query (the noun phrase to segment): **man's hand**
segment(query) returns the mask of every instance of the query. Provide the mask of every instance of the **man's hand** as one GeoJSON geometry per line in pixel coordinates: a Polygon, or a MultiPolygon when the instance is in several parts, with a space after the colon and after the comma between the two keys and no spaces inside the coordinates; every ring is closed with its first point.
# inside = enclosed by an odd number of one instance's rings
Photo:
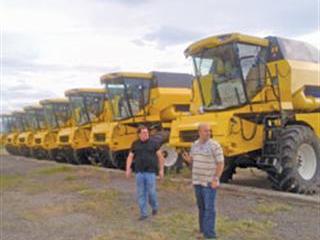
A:
{"type": "Polygon", "coordinates": [[[219,179],[214,179],[213,181],[212,179],[211,186],[211,187],[215,189],[219,187],[220,183],[219,179]]]}
{"type": "Polygon", "coordinates": [[[188,152],[184,151],[182,154],[183,159],[189,164],[191,163],[192,159],[192,158],[188,152]]]}
{"type": "Polygon", "coordinates": [[[129,169],[126,170],[126,177],[128,178],[132,177],[131,176],[132,171],[130,167],[129,169]]]}
{"type": "Polygon", "coordinates": [[[164,178],[164,170],[162,168],[159,172],[159,176],[161,180],[162,179],[164,178]]]}

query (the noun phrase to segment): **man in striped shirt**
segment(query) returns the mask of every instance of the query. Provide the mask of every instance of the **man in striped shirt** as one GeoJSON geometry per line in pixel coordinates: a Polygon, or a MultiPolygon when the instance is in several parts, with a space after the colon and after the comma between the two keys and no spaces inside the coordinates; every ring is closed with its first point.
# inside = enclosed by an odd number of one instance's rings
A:
{"type": "Polygon", "coordinates": [[[215,210],[215,204],[216,192],[219,185],[219,180],[222,174],[224,166],[224,158],[222,149],[219,143],[211,139],[211,130],[208,124],[203,123],[199,125],[199,139],[193,143],[190,153],[183,153],[183,157],[187,162],[192,163],[192,181],[194,186],[198,209],[199,209],[199,222],[200,232],[204,235],[205,239],[216,239],[215,224],[216,213],[215,210]]]}

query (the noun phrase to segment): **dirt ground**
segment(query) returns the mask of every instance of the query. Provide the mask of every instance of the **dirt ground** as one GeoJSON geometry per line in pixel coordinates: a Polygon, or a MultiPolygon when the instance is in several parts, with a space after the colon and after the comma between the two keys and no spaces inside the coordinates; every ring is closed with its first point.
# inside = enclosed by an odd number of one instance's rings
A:
{"type": "MultiPolygon", "coordinates": [[[[1,240],[73,240],[105,240],[112,239],[131,240],[135,239],[162,240],[166,239],[171,240],[177,239],[181,240],[196,239],[197,233],[197,211],[192,187],[189,183],[181,182],[172,182],[169,178],[158,182],[160,209],[159,215],[142,222],[137,221],[138,215],[138,209],[135,200],[135,191],[134,178],[126,179],[123,173],[103,170],[97,167],[75,167],[65,164],[1,155],[1,240]]],[[[251,195],[245,196],[220,189],[218,194],[217,205],[217,212],[218,216],[217,229],[220,240],[232,240],[271,239],[275,240],[290,239],[300,239],[309,240],[320,239],[320,206],[269,199],[263,196],[251,195]]],[[[236,185],[246,182],[249,186],[264,176],[260,174],[251,182],[238,174],[235,180],[236,185]]],[[[267,183],[261,183],[263,187],[268,188],[267,183]]],[[[249,175],[253,175],[257,174],[250,171],[249,175]]]]}

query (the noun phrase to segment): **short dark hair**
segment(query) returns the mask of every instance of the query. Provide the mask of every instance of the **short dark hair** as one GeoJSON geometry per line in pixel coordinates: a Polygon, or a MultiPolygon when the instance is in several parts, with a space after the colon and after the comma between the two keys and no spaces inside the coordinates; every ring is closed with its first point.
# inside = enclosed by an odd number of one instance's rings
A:
{"type": "Polygon", "coordinates": [[[142,130],[147,129],[149,131],[148,127],[144,125],[140,125],[138,128],[137,133],[140,134],[142,130]]]}

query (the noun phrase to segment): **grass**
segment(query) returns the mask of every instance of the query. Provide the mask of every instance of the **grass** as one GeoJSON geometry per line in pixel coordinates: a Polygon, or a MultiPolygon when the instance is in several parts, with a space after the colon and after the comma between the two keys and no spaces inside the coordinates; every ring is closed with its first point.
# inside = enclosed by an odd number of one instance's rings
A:
{"type": "MultiPolygon", "coordinates": [[[[93,218],[95,223],[105,226],[98,232],[102,234],[91,239],[94,240],[115,240],[119,239],[136,240],[173,240],[177,239],[190,240],[194,240],[198,230],[197,214],[195,207],[192,190],[190,192],[190,184],[182,181],[178,182],[170,180],[168,176],[162,181],[158,185],[160,192],[164,192],[170,196],[174,193],[183,195],[183,198],[175,199],[167,197],[166,201],[180,201],[175,204],[167,206],[164,200],[160,203],[164,205],[159,215],[142,223],[137,221],[138,213],[138,207],[135,201],[130,194],[121,192],[108,187],[108,189],[102,188],[91,187],[88,180],[97,179],[103,183],[108,180],[108,175],[103,171],[97,170],[93,168],[75,168],[62,165],[49,167],[34,170],[26,179],[24,176],[14,175],[0,176],[1,184],[1,188],[12,188],[19,185],[19,188],[29,194],[38,194],[48,192],[56,194],[64,194],[73,197],[64,199],[58,202],[53,202],[47,205],[33,206],[33,209],[27,208],[22,211],[20,216],[24,219],[36,223],[45,222],[47,219],[81,213],[89,216],[93,218]],[[188,205],[194,204],[194,208],[182,207],[181,204],[188,205]]],[[[270,234],[275,224],[267,220],[257,220],[249,218],[246,216],[240,219],[232,219],[218,215],[217,224],[217,232],[221,240],[228,239],[250,240],[271,239],[276,239],[270,234]]],[[[263,214],[271,214],[280,211],[289,211],[292,206],[274,202],[261,202],[253,210],[263,214]]]]}
{"type": "Polygon", "coordinates": [[[22,181],[23,177],[20,175],[0,175],[0,189],[1,191],[11,189],[15,187],[20,185],[22,181]]]}
{"type": "Polygon", "coordinates": [[[46,192],[63,193],[73,193],[84,190],[89,188],[87,184],[83,183],[75,182],[70,181],[68,182],[62,180],[58,180],[56,181],[43,184],[39,181],[31,180],[25,182],[22,186],[22,190],[27,193],[30,194],[38,194],[46,192]]]}
{"type": "Polygon", "coordinates": [[[119,215],[120,208],[115,208],[115,205],[118,201],[119,193],[115,190],[98,190],[87,188],[83,188],[76,192],[79,194],[79,198],[75,200],[49,205],[42,207],[38,207],[34,209],[30,209],[22,213],[22,217],[27,220],[34,221],[39,221],[42,219],[76,213],[84,213],[100,219],[108,220],[110,217],[119,215]]]}
{"type": "Polygon", "coordinates": [[[8,155],[7,151],[5,149],[4,145],[0,145],[0,155],[8,155]]]}
{"type": "Polygon", "coordinates": [[[261,214],[273,214],[277,212],[289,211],[293,208],[290,205],[277,202],[261,202],[263,203],[259,203],[256,207],[256,211],[261,214]]]}
{"type": "Polygon", "coordinates": [[[72,172],[76,170],[75,169],[69,166],[61,165],[57,166],[49,167],[38,169],[33,173],[35,173],[41,175],[52,175],[60,173],[72,172]]]}
{"type": "Polygon", "coordinates": [[[255,240],[270,239],[270,232],[275,225],[271,221],[265,220],[261,221],[249,219],[232,220],[228,218],[218,218],[217,225],[217,231],[219,235],[224,237],[221,239],[228,239],[225,237],[232,237],[237,236],[238,239],[255,240]]]}
{"type": "Polygon", "coordinates": [[[180,179],[183,178],[190,179],[192,175],[191,169],[189,167],[185,166],[179,171],[181,172],[177,173],[176,174],[176,170],[166,172],[166,177],[169,178],[176,178],[180,179]]]}
{"type": "MultiPolygon", "coordinates": [[[[177,211],[172,213],[164,215],[159,215],[155,220],[147,221],[139,226],[139,222],[134,228],[134,224],[129,225],[124,225],[119,229],[108,228],[108,230],[102,235],[93,238],[92,240],[126,239],[149,240],[163,240],[167,239],[174,240],[194,240],[198,232],[198,226],[196,213],[177,211]]],[[[217,223],[217,232],[221,240],[232,238],[233,239],[253,240],[270,239],[270,232],[274,224],[269,221],[254,221],[250,219],[232,220],[228,218],[218,218],[217,223]]]]}
{"type": "Polygon", "coordinates": [[[167,240],[166,236],[164,234],[157,232],[155,232],[151,230],[145,231],[142,229],[131,227],[126,227],[122,228],[122,232],[117,229],[109,229],[105,234],[92,238],[92,240],[124,240],[122,239],[131,240],[167,240]]]}
{"type": "Polygon", "coordinates": [[[85,199],[75,206],[74,210],[80,212],[84,212],[94,216],[98,218],[106,220],[110,220],[110,218],[116,219],[127,214],[124,207],[122,207],[120,199],[121,193],[116,190],[112,189],[105,190],[87,189],[88,190],[79,191],[79,194],[85,199]]]}
{"type": "Polygon", "coordinates": [[[172,181],[169,176],[166,176],[163,180],[159,182],[158,187],[160,191],[162,190],[166,191],[175,192],[183,192],[190,191],[189,186],[190,188],[190,183],[181,181],[175,182],[177,181],[172,181]]]}

